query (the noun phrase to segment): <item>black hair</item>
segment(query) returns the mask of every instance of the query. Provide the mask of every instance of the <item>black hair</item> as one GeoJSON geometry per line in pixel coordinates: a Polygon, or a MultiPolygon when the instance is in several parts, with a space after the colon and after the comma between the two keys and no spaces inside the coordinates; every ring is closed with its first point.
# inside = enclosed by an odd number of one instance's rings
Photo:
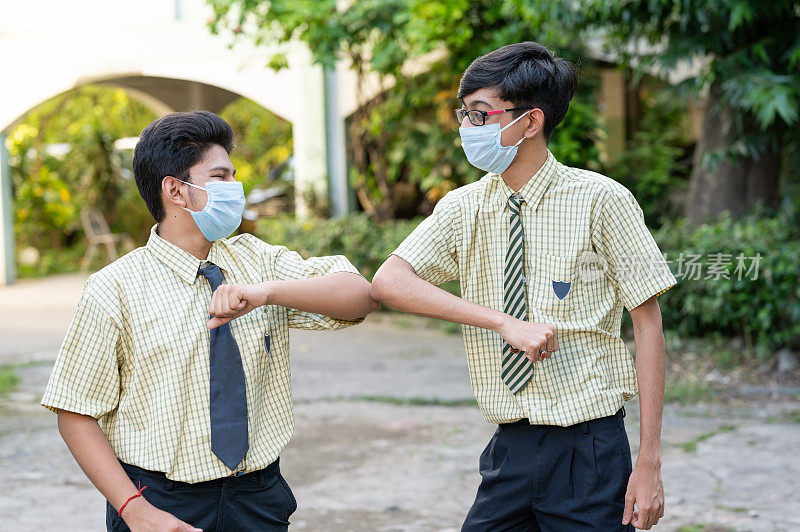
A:
{"type": "Polygon", "coordinates": [[[134,151],[133,168],[136,183],[140,193],[154,219],[159,222],[165,217],[165,211],[161,197],[161,182],[166,175],[189,181],[189,169],[200,162],[212,145],[221,145],[229,154],[234,146],[234,133],[229,124],[216,114],[206,111],[188,111],[168,114],[150,123],[142,132],[134,151]]]}
{"type": "MultiPolygon", "coordinates": [[[[503,100],[512,102],[514,107],[539,108],[544,112],[543,134],[547,143],[553,130],[563,119],[566,114],[569,104],[577,89],[578,81],[578,69],[570,61],[556,56],[544,46],[535,42],[528,41],[504,46],[474,60],[465,71],[459,84],[458,96],[460,100],[482,88],[492,88],[496,90],[496,96],[503,100]]],[[[525,111],[513,111],[514,119],[525,111]]]]}

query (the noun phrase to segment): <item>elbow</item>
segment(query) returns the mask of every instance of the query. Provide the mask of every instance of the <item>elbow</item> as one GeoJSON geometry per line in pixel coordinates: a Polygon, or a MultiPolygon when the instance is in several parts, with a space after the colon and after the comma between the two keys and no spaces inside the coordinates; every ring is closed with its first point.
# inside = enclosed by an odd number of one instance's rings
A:
{"type": "Polygon", "coordinates": [[[397,308],[395,304],[401,301],[408,283],[409,277],[414,274],[413,269],[403,260],[395,256],[391,256],[377,271],[374,275],[370,289],[370,297],[377,302],[397,308]]]}
{"type": "Polygon", "coordinates": [[[369,314],[373,312],[377,309],[379,305],[379,301],[374,298],[372,292],[373,291],[372,284],[367,281],[365,281],[368,286],[367,287],[365,301],[365,311],[364,316],[369,314]]]}
{"type": "Polygon", "coordinates": [[[369,295],[370,297],[376,304],[381,303],[386,303],[390,293],[390,289],[389,287],[390,281],[387,277],[382,269],[379,269],[374,276],[370,286],[369,295]]]}
{"type": "Polygon", "coordinates": [[[363,318],[375,311],[378,307],[379,303],[371,298],[371,285],[365,278],[360,278],[356,291],[351,292],[357,295],[349,315],[343,316],[339,316],[341,319],[352,320],[363,318]]]}

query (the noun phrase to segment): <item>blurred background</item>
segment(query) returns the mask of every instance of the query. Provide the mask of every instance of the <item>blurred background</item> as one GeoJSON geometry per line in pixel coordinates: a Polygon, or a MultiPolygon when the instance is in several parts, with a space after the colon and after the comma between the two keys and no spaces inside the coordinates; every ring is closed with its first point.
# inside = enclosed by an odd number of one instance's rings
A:
{"type": "MultiPolygon", "coordinates": [[[[800,434],[800,174],[800,1],[493,0],[162,0],[57,2],[0,0],[0,286],[4,323],[0,328],[0,417],[0,465],[7,473],[0,486],[29,482],[27,503],[0,495],[0,528],[14,530],[66,522],[76,530],[101,528],[99,496],[76,471],[54,430],[54,419],[35,406],[87,275],[146,241],[153,222],[136,189],[130,163],[139,132],[153,119],[173,110],[206,109],[225,117],[239,137],[232,158],[249,199],[241,230],[308,255],[345,254],[368,278],[446,192],[482,177],[462,154],[454,113],[459,76],[474,58],[506,44],[533,39],[580,66],[580,89],[548,146],[561,163],[599,171],[631,189],[679,284],[660,297],[668,354],[664,466],[667,514],[656,528],[666,530],[800,530],[800,503],[785,504],[800,472],[778,449],[796,449],[800,434]],[[66,506],[48,518],[35,512],[44,482],[58,500],[72,495],[94,503],[76,514],[66,506]],[[743,448],[761,453],[758,459],[738,461],[743,448]],[[38,465],[21,474],[17,466],[31,457],[38,465]],[[738,489],[748,484],[750,500],[738,489]]],[[[314,530],[435,530],[457,528],[477,488],[477,456],[491,433],[471,399],[458,327],[381,312],[352,333],[318,337],[292,333],[299,432],[285,453],[300,493],[299,526],[314,530]],[[360,493],[334,498],[329,491],[352,480],[335,466],[356,459],[345,451],[355,437],[379,460],[385,447],[404,449],[406,477],[394,479],[380,460],[371,472],[356,473],[360,493]],[[373,371],[386,377],[365,391],[354,345],[373,339],[386,346],[373,371]],[[316,461],[315,430],[328,419],[331,453],[316,461]],[[419,507],[443,497],[453,481],[460,486],[440,512],[419,507]],[[325,469],[328,486],[302,466],[325,469]],[[388,476],[377,487],[365,482],[376,471],[388,476]],[[442,379],[457,383],[438,395],[442,379]]],[[[627,419],[632,445],[639,434],[636,410],[627,419]]],[[[622,331],[634,352],[628,313],[622,331]]]]}

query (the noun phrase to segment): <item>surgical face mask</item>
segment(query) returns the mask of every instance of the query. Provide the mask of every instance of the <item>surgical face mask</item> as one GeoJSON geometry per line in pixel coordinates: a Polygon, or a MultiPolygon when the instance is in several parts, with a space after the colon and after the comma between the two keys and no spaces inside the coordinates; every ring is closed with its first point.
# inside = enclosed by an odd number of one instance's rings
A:
{"type": "Polygon", "coordinates": [[[499,123],[468,127],[460,127],[459,131],[464,151],[469,162],[474,166],[482,170],[499,174],[503,172],[509,167],[515,156],[519,145],[526,137],[522,137],[516,144],[509,146],[501,146],[501,133],[528,114],[524,113],[501,129],[499,123]]]}
{"type": "Polygon", "coordinates": [[[206,239],[212,242],[229,236],[240,226],[246,201],[242,183],[237,181],[230,182],[222,181],[209,181],[204,188],[182,180],[177,180],[199,189],[207,192],[207,202],[202,211],[197,212],[181,206],[185,210],[191,214],[196,224],[206,239]]]}

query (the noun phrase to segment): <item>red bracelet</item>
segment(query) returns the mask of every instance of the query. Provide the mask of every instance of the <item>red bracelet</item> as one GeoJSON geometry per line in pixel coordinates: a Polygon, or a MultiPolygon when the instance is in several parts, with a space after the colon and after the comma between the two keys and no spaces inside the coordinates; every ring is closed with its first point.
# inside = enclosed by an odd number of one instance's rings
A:
{"type": "Polygon", "coordinates": [[[127,499],[121,506],[118,511],[118,514],[121,518],[121,514],[126,505],[133,499],[137,497],[143,496],[142,491],[148,487],[146,485],[142,487],[141,486],[139,481],[138,483],[139,487],[138,491],[127,499]]]}

